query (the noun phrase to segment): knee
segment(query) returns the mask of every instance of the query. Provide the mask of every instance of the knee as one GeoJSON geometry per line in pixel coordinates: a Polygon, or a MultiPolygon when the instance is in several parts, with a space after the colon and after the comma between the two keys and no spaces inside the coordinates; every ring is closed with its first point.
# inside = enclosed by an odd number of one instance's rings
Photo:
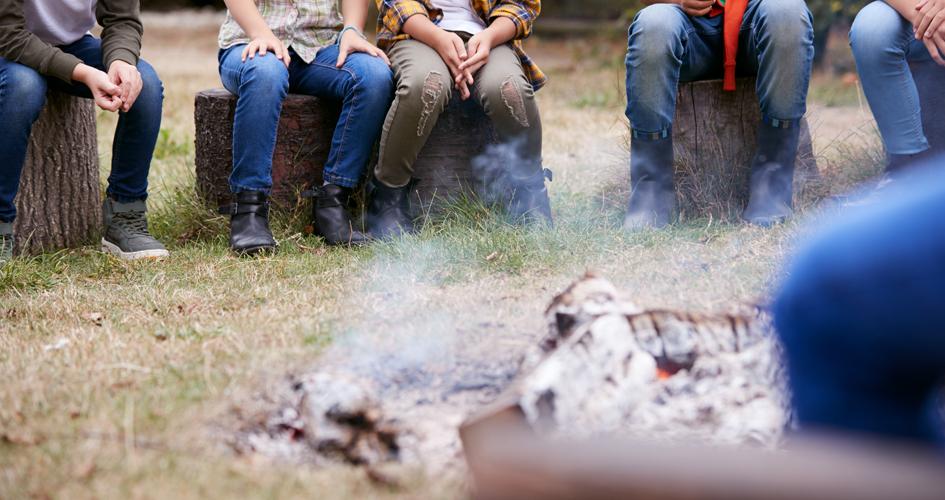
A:
{"type": "Polygon", "coordinates": [[[891,7],[881,1],[876,1],[864,7],[857,15],[850,30],[850,42],[853,53],[858,65],[866,64],[879,58],[893,50],[897,47],[897,40],[909,35],[909,30],[904,29],[904,19],[891,7]]]}
{"type": "Polygon", "coordinates": [[[141,76],[143,85],[137,103],[146,103],[150,109],[157,109],[159,113],[163,103],[164,95],[164,87],[162,82],[156,71],[150,64],[143,60],[139,60],[138,69],[141,76]]]}
{"type": "Polygon", "coordinates": [[[522,73],[485,78],[479,81],[480,97],[485,109],[492,111],[508,111],[518,124],[526,128],[530,126],[528,108],[533,105],[534,89],[532,85],[522,73]]]}
{"type": "Polygon", "coordinates": [[[0,99],[17,104],[5,110],[5,118],[19,116],[32,122],[37,118],[45,103],[47,88],[47,81],[35,70],[19,64],[11,63],[0,71],[0,99]]]}
{"type": "Polygon", "coordinates": [[[354,91],[375,102],[388,102],[392,99],[393,89],[393,74],[389,67],[379,58],[367,55],[364,55],[362,64],[356,66],[356,83],[354,91]]]}
{"type": "Polygon", "coordinates": [[[270,53],[247,60],[243,63],[239,87],[240,95],[250,92],[282,98],[288,93],[289,81],[289,75],[288,70],[283,62],[270,53]]]}
{"type": "Polygon", "coordinates": [[[424,109],[443,111],[451,98],[452,82],[449,73],[445,73],[437,69],[429,69],[414,72],[410,75],[402,77],[398,85],[398,95],[423,104],[424,109]]]}
{"type": "Polygon", "coordinates": [[[795,47],[799,42],[805,45],[813,46],[813,23],[812,16],[804,0],[766,0],[760,4],[758,13],[760,21],[758,25],[764,28],[762,36],[766,38],[776,47],[795,47]]]}
{"type": "Polygon", "coordinates": [[[629,49],[627,62],[629,66],[637,66],[650,62],[662,63],[670,59],[678,60],[682,57],[683,42],[686,32],[683,12],[679,7],[673,4],[654,4],[643,9],[637,14],[632,23],[629,32],[629,49]]]}

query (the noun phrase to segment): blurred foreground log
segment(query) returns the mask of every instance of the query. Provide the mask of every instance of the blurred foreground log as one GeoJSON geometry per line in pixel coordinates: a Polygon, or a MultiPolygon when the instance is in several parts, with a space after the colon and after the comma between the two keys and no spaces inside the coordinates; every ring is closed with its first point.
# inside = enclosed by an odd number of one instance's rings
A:
{"type": "Polygon", "coordinates": [[[48,91],[46,105],[33,126],[16,203],[18,215],[15,224],[18,252],[31,253],[81,245],[89,242],[99,230],[101,223],[101,202],[95,114],[93,100],[74,97],[54,91],[48,91]]]}
{"type": "Polygon", "coordinates": [[[474,482],[474,498],[481,500],[577,500],[581,499],[720,500],[940,500],[945,490],[945,462],[940,455],[924,449],[914,449],[888,443],[856,442],[823,437],[794,442],[788,450],[773,452],[749,448],[719,447],[612,438],[581,441],[556,441],[542,439],[499,424],[478,432],[473,451],[466,451],[474,482]]]}
{"type": "MultiPolygon", "coordinates": [[[[738,216],[747,204],[751,163],[756,147],[757,127],[762,117],[755,89],[755,78],[740,78],[735,92],[723,92],[721,80],[680,83],[673,132],[676,163],[675,172],[680,211],[683,217],[727,217],[738,216]]],[[[795,180],[795,193],[799,192],[805,181],[819,176],[813,151],[810,131],[806,119],[803,119],[795,180]]]]}
{"type": "MultiPolygon", "coordinates": [[[[411,199],[414,216],[437,209],[434,200],[445,200],[467,190],[475,191],[471,161],[495,140],[491,123],[474,100],[464,102],[455,96],[432,133],[431,137],[415,164],[414,192],[411,199]]],[[[321,184],[324,164],[327,160],[339,111],[337,106],[310,96],[290,95],[284,103],[277,136],[277,143],[273,161],[273,200],[285,206],[294,206],[298,201],[297,194],[309,186],[321,184]]],[[[223,88],[198,92],[195,103],[196,143],[196,172],[198,193],[212,206],[228,203],[230,195],[228,179],[232,169],[232,128],[237,98],[223,88]]],[[[373,162],[367,166],[369,174],[374,166],[373,162]]]]}

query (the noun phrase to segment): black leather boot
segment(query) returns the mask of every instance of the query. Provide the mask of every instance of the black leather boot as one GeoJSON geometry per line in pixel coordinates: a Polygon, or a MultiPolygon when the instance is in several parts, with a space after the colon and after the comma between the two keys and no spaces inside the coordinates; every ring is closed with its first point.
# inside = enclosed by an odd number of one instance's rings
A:
{"type": "Polygon", "coordinates": [[[324,238],[327,244],[334,246],[338,245],[357,246],[366,244],[369,240],[367,236],[361,232],[354,229],[353,222],[347,208],[350,196],[350,190],[333,184],[327,184],[307,192],[303,196],[313,198],[313,217],[316,234],[324,238]]]}
{"type": "Polygon", "coordinates": [[[672,137],[653,140],[631,138],[631,190],[627,213],[623,226],[624,230],[633,232],[651,228],[661,228],[670,224],[676,210],[676,195],[674,185],[673,156],[673,144],[672,137]]]}
{"type": "Polygon", "coordinates": [[[392,239],[414,231],[413,222],[409,215],[409,201],[410,185],[398,188],[392,188],[385,185],[373,177],[369,185],[369,199],[367,211],[367,222],[369,234],[375,239],[392,239]]]}
{"type": "Polygon", "coordinates": [[[516,223],[553,225],[550,202],[545,182],[546,179],[552,181],[551,170],[541,169],[530,177],[519,180],[512,180],[512,195],[509,207],[509,215],[512,221],[516,223]]]}
{"type": "Polygon", "coordinates": [[[269,227],[269,210],[270,206],[267,194],[259,191],[245,191],[234,195],[234,202],[228,206],[221,207],[220,212],[231,216],[231,225],[230,248],[239,255],[252,255],[260,253],[273,251],[277,246],[269,227]]]}
{"type": "Polygon", "coordinates": [[[758,131],[758,148],[752,164],[749,203],[743,214],[744,220],[751,224],[763,227],[769,227],[783,222],[793,214],[793,180],[799,139],[800,127],[796,125],[790,128],[776,128],[762,122],[758,131]]]}

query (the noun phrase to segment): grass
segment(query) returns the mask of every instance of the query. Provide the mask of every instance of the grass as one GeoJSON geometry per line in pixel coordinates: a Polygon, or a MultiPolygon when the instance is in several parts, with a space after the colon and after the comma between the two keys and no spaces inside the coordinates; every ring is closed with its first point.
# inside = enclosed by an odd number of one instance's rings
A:
{"type": "MultiPolygon", "coordinates": [[[[276,256],[252,260],[233,257],[226,248],[226,220],[203,207],[193,196],[192,96],[198,89],[216,86],[214,34],[217,18],[208,14],[149,16],[145,55],[162,73],[167,91],[166,112],[152,173],[151,221],[154,232],[171,247],[173,257],[161,263],[124,263],[88,247],[17,259],[0,274],[0,498],[200,498],[204,497],[455,498],[465,490],[462,479],[415,477],[400,490],[374,486],[360,471],[343,467],[317,470],[233,455],[226,446],[226,422],[234,401],[266,386],[266,381],[296,367],[310,366],[334,339],[356,328],[385,328],[384,318],[425,312],[396,310],[397,297],[377,298],[417,284],[436,291],[436,307],[464,321],[487,317],[509,324],[507,331],[535,332],[543,328],[542,311],[552,295],[588,269],[596,270],[632,294],[641,305],[709,309],[740,300],[764,300],[780,276],[780,267],[815,210],[804,213],[798,221],[769,231],[710,220],[691,220],[666,231],[626,235],[618,231],[623,204],[626,163],[620,68],[610,52],[598,48],[604,60],[582,57],[577,43],[532,41],[533,53],[555,79],[540,95],[546,139],[545,160],[557,175],[551,189],[558,224],[552,231],[514,228],[477,203],[458,203],[416,236],[355,250],[328,248],[304,231],[305,213],[278,213],[273,227],[281,245],[276,256]],[[189,22],[185,37],[177,32],[182,18],[189,22]]],[[[815,101],[817,152],[823,156],[825,194],[844,189],[874,172],[878,161],[872,130],[846,131],[853,108],[829,109],[815,101]]],[[[103,166],[107,166],[114,117],[102,114],[99,130],[103,166]]]]}

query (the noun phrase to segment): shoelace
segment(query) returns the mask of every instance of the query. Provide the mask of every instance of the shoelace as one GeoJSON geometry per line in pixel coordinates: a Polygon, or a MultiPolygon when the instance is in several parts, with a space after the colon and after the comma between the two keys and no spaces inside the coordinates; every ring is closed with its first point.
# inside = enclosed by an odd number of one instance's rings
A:
{"type": "Polygon", "coordinates": [[[112,222],[133,235],[150,235],[148,229],[145,213],[140,211],[131,211],[127,212],[116,213],[112,222]]]}

